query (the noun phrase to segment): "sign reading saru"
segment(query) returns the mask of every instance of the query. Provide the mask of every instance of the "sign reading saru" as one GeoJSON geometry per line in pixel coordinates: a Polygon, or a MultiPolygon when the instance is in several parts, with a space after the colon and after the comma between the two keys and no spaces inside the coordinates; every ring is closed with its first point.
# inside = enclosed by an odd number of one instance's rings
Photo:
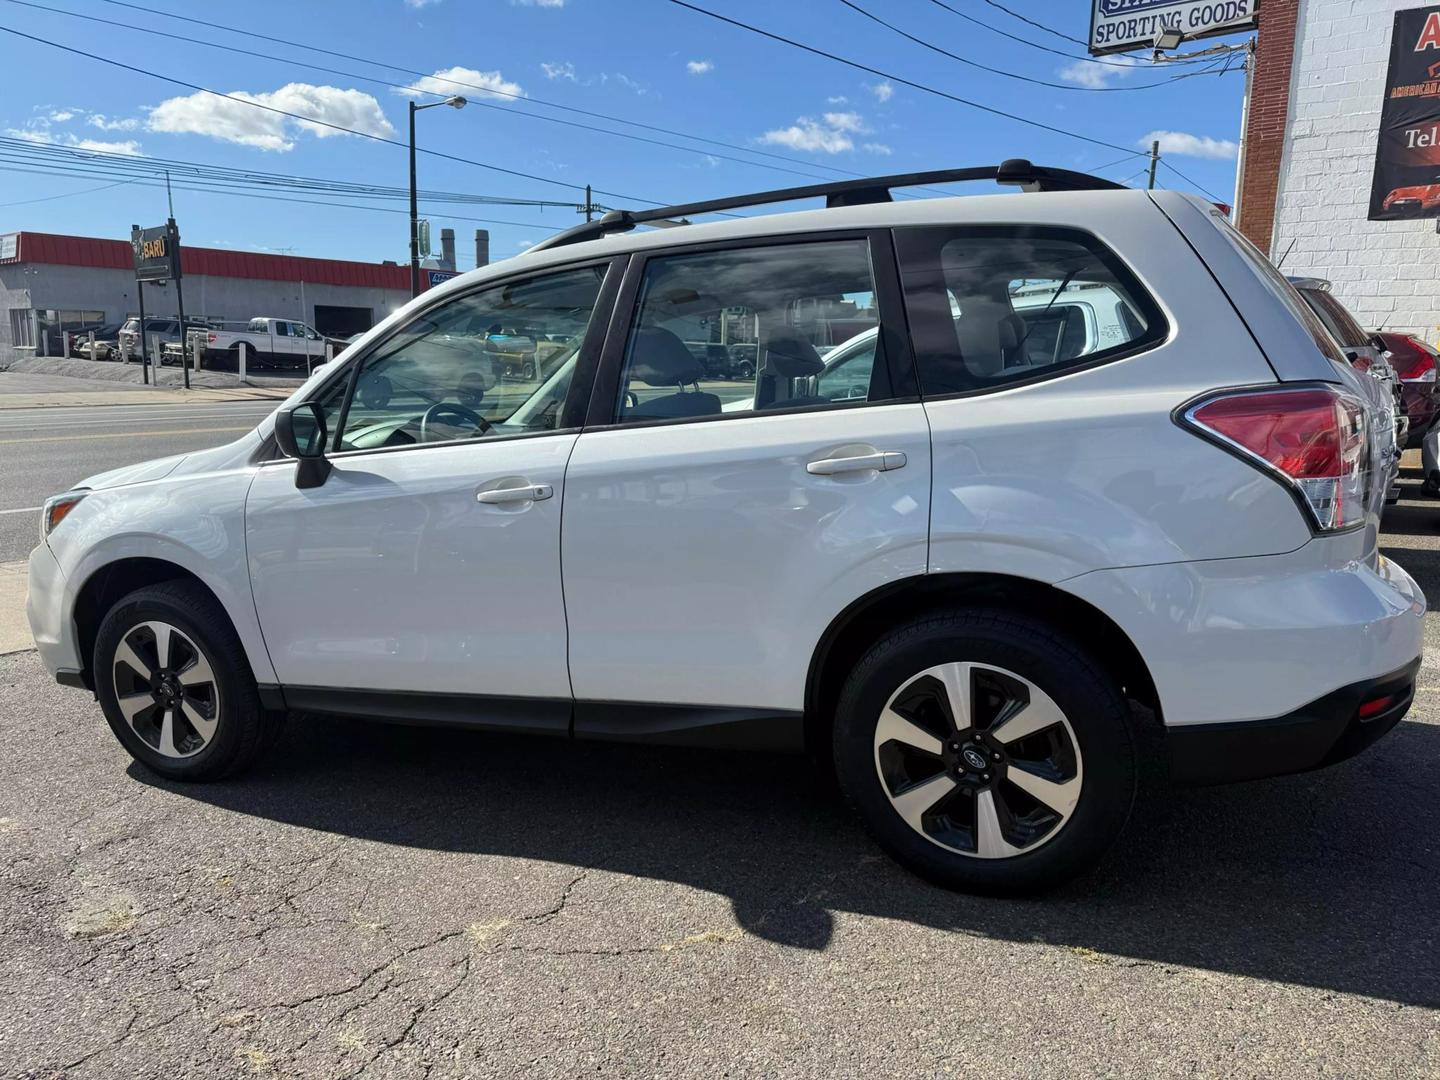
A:
{"type": "Polygon", "coordinates": [[[181,278],[178,229],[173,220],[164,225],[147,228],[132,226],[132,247],[137,281],[166,281],[181,278]]]}

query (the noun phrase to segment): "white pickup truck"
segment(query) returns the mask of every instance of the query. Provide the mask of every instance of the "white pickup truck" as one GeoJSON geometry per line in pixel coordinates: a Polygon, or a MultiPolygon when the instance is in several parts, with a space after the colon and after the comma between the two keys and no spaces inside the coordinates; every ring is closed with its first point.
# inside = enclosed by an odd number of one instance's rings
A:
{"type": "Polygon", "coordinates": [[[279,318],[255,317],[242,329],[212,329],[206,332],[205,357],[207,364],[219,361],[225,366],[238,366],[239,350],[243,346],[248,349],[247,363],[269,366],[302,365],[308,367],[326,360],[326,344],[333,344],[335,354],[345,347],[344,342],[326,337],[302,322],[279,318]]]}

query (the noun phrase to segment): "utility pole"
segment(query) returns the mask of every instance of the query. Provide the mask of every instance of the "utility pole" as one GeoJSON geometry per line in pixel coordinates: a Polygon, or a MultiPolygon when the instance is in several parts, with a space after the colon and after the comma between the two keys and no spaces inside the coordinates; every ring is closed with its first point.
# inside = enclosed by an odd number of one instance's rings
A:
{"type": "Polygon", "coordinates": [[[593,220],[593,209],[591,185],[587,184],[585,188],[585,211],[586,221],[589,222],[593,220]]]}
{"type": "Polygon", "coordinates": [[[1153,190],[1155,187],[1157,167],[1160,159],[1159,148],[1159,141],[1157,140],[1152,142],[1150,158],[1148,188],[1153,190]]]}

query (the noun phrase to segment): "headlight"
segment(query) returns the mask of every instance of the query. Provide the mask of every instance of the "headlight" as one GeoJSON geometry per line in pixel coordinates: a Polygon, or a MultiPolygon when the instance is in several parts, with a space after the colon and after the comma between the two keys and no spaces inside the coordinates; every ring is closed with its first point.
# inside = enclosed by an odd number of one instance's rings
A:
{"type": "Polygon", "coordinates": [[[43,505],[41,525],[41,538],[43,541],[86,496],[88,492],[84,490],[76,490],[48,498],[43,505]]]}

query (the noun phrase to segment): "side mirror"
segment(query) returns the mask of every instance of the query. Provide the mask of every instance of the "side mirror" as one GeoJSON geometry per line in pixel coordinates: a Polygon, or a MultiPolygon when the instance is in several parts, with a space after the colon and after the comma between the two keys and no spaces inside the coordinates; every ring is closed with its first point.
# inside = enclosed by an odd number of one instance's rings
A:
{"type": "Polygon", "coordinates": [[[276,415],[275,432],[277,444],[285,456],[297,459],[296,488],[310,488],[322,485],[328,477],[332,467],[325,454],[328,433],[324,414],[317,403],[307,402],[282,411],[276,415]]]}

